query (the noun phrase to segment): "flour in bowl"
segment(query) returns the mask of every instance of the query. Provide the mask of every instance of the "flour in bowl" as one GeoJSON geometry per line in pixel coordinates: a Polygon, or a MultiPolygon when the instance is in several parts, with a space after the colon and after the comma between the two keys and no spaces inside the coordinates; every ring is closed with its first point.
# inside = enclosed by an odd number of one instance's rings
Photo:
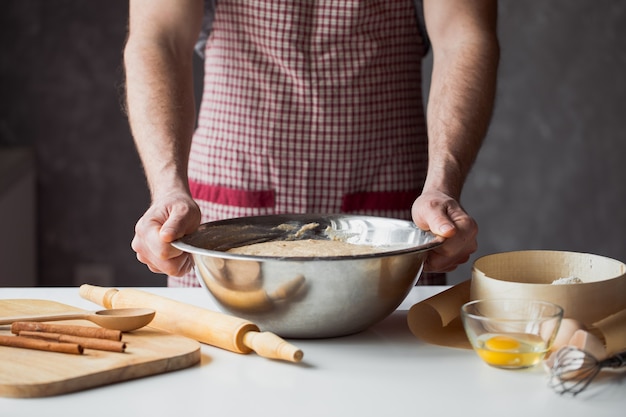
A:
{"type": "Polygon", "coordinates": [[[552,282],[552,285],[560,285],[579,284],[584,282],[580,279],[580,278],[572,276],[568,277],[565,277],[557,279],[552,282]]]}

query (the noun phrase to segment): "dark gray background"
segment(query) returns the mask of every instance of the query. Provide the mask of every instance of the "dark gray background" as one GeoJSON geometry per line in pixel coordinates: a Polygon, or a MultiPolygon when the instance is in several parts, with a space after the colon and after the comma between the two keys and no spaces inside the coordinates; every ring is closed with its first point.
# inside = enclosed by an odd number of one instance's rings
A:
{"type": "MultiPolygon", "coordinates": [[[[488,137],[465,189],[462,203],[480,224],[479,250],[468,263],[449,276],[451,284],[469,278],[471,262],[484,254],[513,250],[548,249],[590,252],[626,261],[626,195],[624,159],[626,155],[626,2],[619,0],[506,0],[500,2],[499,32],[502,52],[496,108],[488,137]]],[[[88,2],[77,0],[5,0],[0,3],[0,146],[27,145],[35,148],[37,159],[39,285],[65,286],[89,279],[88,272],[103,273],[110,284],[121,286],[165,285],[164,277],[153,274],[137,262],[130,246],[134,224],[150,202],[143,175],[119,102],[119,87],[122,81],[121,56],[127,25],[127,1],[88,2]]]]}

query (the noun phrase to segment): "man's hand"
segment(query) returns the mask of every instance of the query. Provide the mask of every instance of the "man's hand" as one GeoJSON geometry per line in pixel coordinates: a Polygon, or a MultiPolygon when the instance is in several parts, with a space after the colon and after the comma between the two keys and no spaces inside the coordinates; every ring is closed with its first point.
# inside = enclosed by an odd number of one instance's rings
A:
{"type": "Polygon", "coordinates": [[[190,255],[175,248],[170,243],[196,230],[200,224],[201,218],[199,208],[190,196],[177,194],[165,197],[154,201],[150,207],[137,223],[135,229],[135,235],[131,244],[132,249],[137,253],[137,259],[148,266],[151,271],[157,273],[162,273],[173,276],[181,276],[192,269],[193,261],[190,255]]]}
{"type": "Polygon", "coordinates": [[[430,272],[449,272],[453,270],[459,265],[468,261],[471,254],[477,250],[477,239],[478,227],[476,221],[467,214],[456,200],[441,192],[428,192],[419,196],[414,203],[412,209],[413,220],[418,227],[424,230],[428,230],[435,234],[446,238],[444,244],[431,251],[424,265],[424,270],[430,272]]]}

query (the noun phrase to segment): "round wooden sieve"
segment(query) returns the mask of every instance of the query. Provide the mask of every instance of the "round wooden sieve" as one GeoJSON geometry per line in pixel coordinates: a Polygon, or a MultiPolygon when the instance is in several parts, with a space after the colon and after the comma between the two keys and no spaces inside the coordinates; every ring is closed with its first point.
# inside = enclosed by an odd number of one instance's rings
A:
{"type": "Polygon", "coordinates": [[[594,254],[560,251],[528,250],[492,254],[477,259],[473,264],[470,292],[470,299],[516,298],[533,299],[547,301],[560,305],[564,310],[564,316],[578,320],[585,324],[589,325],[610,315],[626,309],[626,265],[616,260],[594,254]],[[557,279],[578,277],[583,283],[553,284],[557,279]]]}

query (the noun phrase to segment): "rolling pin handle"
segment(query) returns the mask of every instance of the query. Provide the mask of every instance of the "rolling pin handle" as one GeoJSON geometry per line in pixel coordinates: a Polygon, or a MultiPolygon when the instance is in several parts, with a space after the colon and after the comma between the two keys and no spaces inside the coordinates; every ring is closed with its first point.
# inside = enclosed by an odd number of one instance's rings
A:
{"type": "Polygon", "coordinates": [[[114,288],[108,288],[95,286],[87,284],[84,284],[79,287],[79,295],[83,298],[87,300],[91,301],[108,309],[113,308],[113,299],[118,290],[114,288]]]}
{"type": "Polygon", "coordinates": [[[272,359],[279,359],[297,363],[301,361],[303,357],[303,352],[293,345],[287,342],[275,334],[270,332],[265,332],[249,331],[244,334],[243,341],[245,345],[261,356],[272,359]]]}

